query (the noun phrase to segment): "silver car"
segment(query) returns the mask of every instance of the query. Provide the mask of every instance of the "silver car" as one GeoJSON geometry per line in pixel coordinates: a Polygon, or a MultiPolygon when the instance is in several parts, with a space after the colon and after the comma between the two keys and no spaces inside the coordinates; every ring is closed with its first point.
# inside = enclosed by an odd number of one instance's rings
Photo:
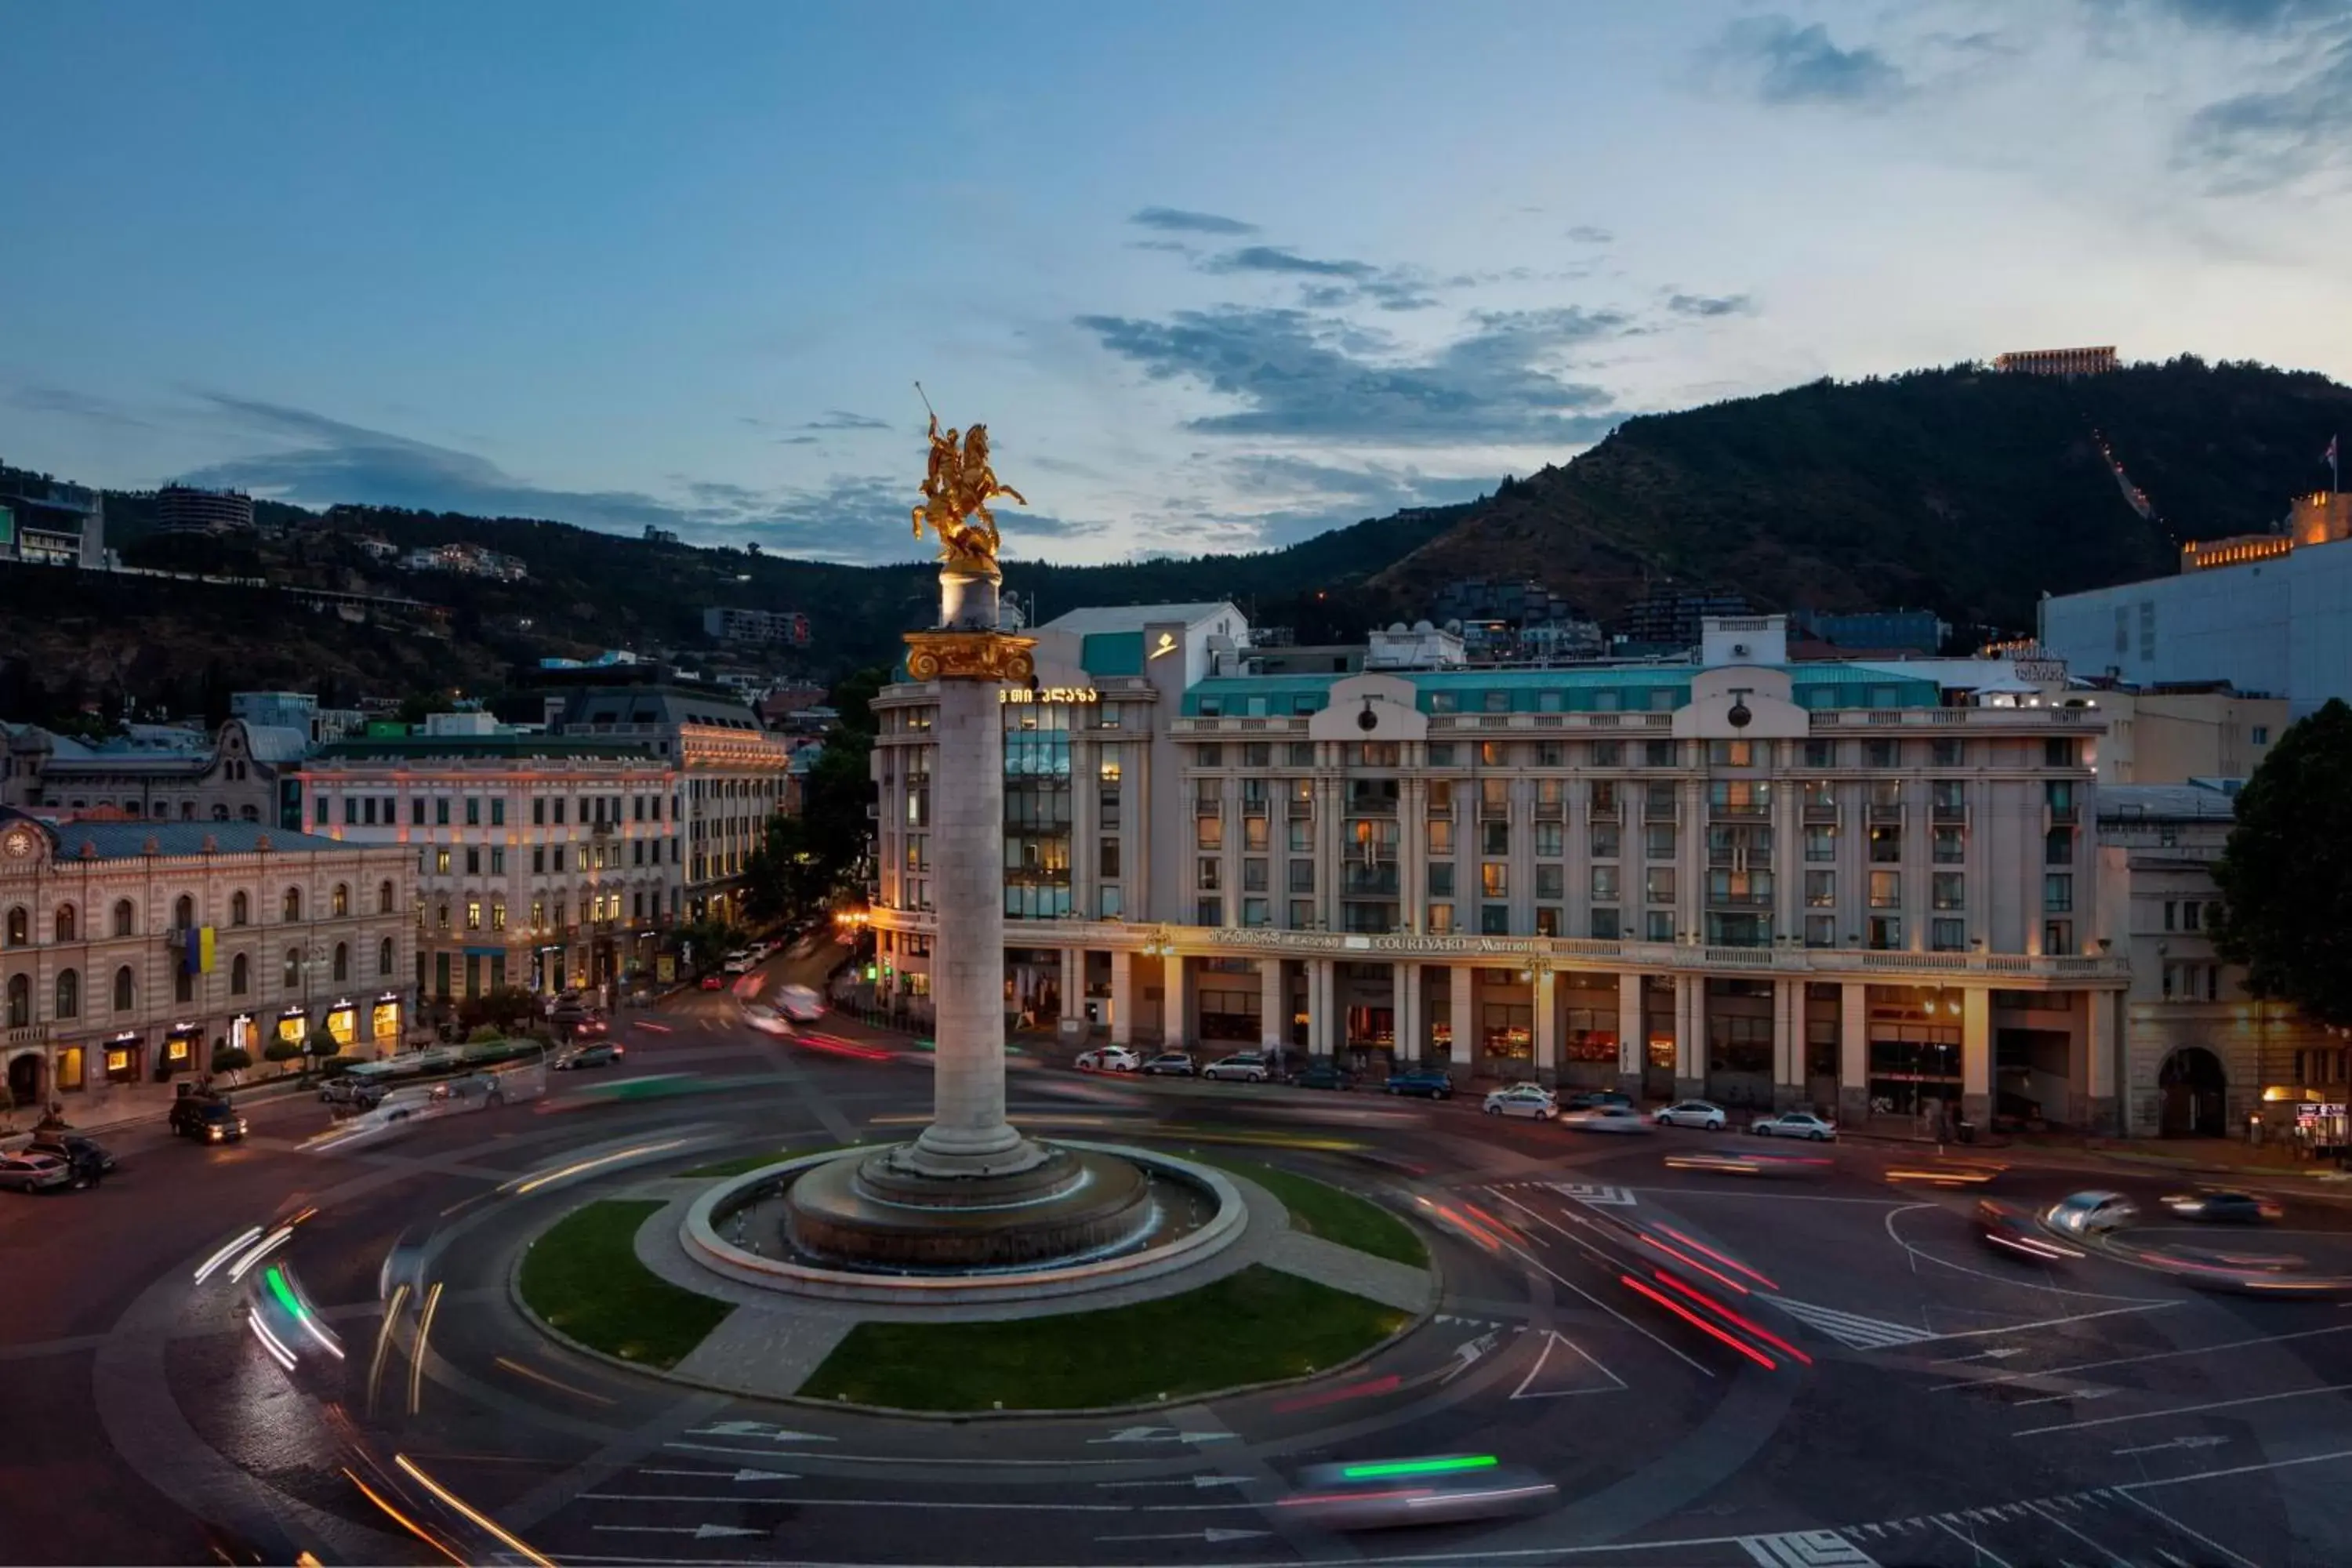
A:
{"type": "Polygon", "coordinates": [[[1579,1131],[1618,1134],[1643,1134],[1653,1131],[1651,1122],[1637,1110],[1628,1106],[1604,1105],[1565,1114],[1559,1118],[1560,1125],[1579,1131]]]}
{"type": "Polygon", "coordinates": [[[1226,1057],[1208,1064],[1200,1069],[1199,1076],[1203,1079],[1219,1080],[1233,1079],[1250,1082],[1265,1082],[1269,1075],[1268,1064],[1260,1053],[1245,1052],[1226,1057]]]}
{"type": "Polygon", "coordinates": [[[1552,1120],[1559,1114],[1555,1096],[1537,1084],[1521,1083],[1491,1091],[1484,1098],[1483,1108],[1486,1114],[1525,1117],[1543,1121],[1552,1120]]]}
{"type": "Polygon", "coordinates": [[[1662,1126],[1693,1127],[1706,1131],[1723,1131],[1728,1122],[1725,1109],[1705,1100],[1683,1100],[1654,1112],[1654,1121],[1662,1126]]]}
{"type": "Polygon", "coordinates": [[[37,1193],[65,1189],[75,1184],[75,1174],[71,1163],[67,1159],[52,1154],[25,1151],[0,1156],[0,1187],[26,1193],[37,1193]]]}

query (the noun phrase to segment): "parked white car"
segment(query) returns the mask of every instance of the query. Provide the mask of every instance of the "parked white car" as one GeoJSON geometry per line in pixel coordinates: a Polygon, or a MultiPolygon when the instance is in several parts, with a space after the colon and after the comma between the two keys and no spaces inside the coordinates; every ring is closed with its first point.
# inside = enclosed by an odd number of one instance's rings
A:
{"type": "Polygon", "coordinates": [[[1559,1115],[1555,1095],[1536,1084],[1519,1083],[1491,1091],[1484,1099],[1483,1109],[1486,1114],[1524,1117],[1542,1121],[1553,1120],[1559,1115]]]}
{"type": "Polygon", "coordinates": [[[1693,1127],[1706,1131],[1723,1131],[1727,1123],[1727,1112],[1722,1107],[1703,1100],[1685,1100],[1655,1111],[1654,1120],[1663,1126],[1693,1127]]]}
{"type": "Polygon", "coordinates": [[[1809,1112],[1787,1111],[1758,1119],[1750,1123],[1748,1131],[1757,1135],[1798,1138],[1819,1142],[1833,1140],[1836,1135],[1836,1123],[1809,1112]]]}
{"type": "Polygon", "coordinates": [[[1205,1079],[1265,1082],[1270,1075],[1268,1064],[1262,1054],[1255,1052],[1244,1052],[1220,1058],[1201,1068],[1199,1076],[1205,1079]]]}
{"type": "Polygon", "coordinates": [[[60,1156],[28,1150],[0,1156],[0,1187],[26,1193],[36,1193],[67,1189],[76,1184],[75,1173],[69,1161],[60,1156]]]}
{"type": "Polygon", "coordinates": [[[1141,1059],[1137,1053],[1124,1047],[1112,1046],[1087,1050],[1076,1058],[1075,1066],[1080,1071],[1134,1072],[1141,1066],[1141,1059]]]}
{"type": "Polygon", "coordinates": [[[1562,1126],[1580,1131],[1617,1134],[1643,1134],[1653,1131],[1652,1123],[1636,1110],[1629,1106],[1605,1105],[1564,1114],[1559,1120],[1562,1126]]]}

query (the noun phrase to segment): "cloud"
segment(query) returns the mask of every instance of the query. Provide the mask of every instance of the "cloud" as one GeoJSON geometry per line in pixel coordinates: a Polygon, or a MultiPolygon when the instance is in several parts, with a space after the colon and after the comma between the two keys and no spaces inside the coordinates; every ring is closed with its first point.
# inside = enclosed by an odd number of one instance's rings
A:
{"type": "Polygon", "coordinates": [[[1882,104],[1904,96],[1908,89],[1902,72],[1874,48],[1840,49],[1819,23],[1801,27],[1786,16],[1767,15],[1734,20],[1715,45],[1703,52],[1703,60],[1746,80],[1757,96],[1767,104],[1827,103],[1863,106],[1882,104]]]}
{"type": "Polygon", "coordinates": [[[2344,15],[2343,0],[2154,0],[2156,8],[2191,26],[2234,32],[2273,32],[2302,22],[2341,18],[2344,15]]]}
{"type": "Polygon", "coordinates": [[[1616,312],[1570,309],[1474,314],[1467,333],[1424,358],[1401,357],[1377,334],[1302,310],[1226,306],[1176,313],[1163,321],[1100,315],[1078,318],[1077,324],[1153,381],[1190,381],[1241,405],[1231,411],[1193,419],[1189,428],[1221,435],[1318,438],[1348,443],[1579,445],[1596,439],[1618,421],[1603,388],[1565,381],[1540,366],[1570,346],[1623,333],[1628,320],[1616,312]]]}
{"type": "Polygon", "coordinates": [[[158,427],[151,421],[134,415],[110,400],[66,388],[45,385],[29,385],[9,390],[4,398],[7,405],[31,413],[58,416],[127,429],[154,430],[158,427]]]}
{"type": "MultiPolygon", "coordinates": [[[[635,533],[648,524],[676,531],[691,542],[738,546],[752,541],[787,556],[866,563],[923,558],[908,525],[913,487],[905,475],[836,477],[822,486],[768,489],[716,480],[686,481],[676,498],[629,490],[577,491],[533,485],[476,455],[353,425],[306,409],[214,392],[197,394],[202,404],[234,430],[277,444],[275,449],[212,463],[180,477],[194,484],[236,487],[315,508],[349,502],[485,516],[552,520],[604,531],[635,533]]],[[[1021,531],[1042,534],[1074,526],[1049,516],[1026,515],[1018,520],[1021,531]]]]}
{"type": "Polygon", "coordinates": [[[806,430],[841,431],[845,430],[886,430],[893,427],[887,421],[841,410],[829,410],[819,418],[802,425],[799,428],[806,430]]]}
{"type": "Polygon", "coordinates": [[[1387,310],[1406,310],[1428,308],[1437,303],[1418,276],[1404,269],[1389,269],[1361,260],[1319,258],[1300,255],[1290,247],[1259,245],[1220,253],[1199,263],[1201,271],[1223,275],[1253,273],[1304,279],[1345,280],[1308,284],[1302,291],[1301,301],[1311,308],[1332,309],[1347,300],[1350,291],[1387,310]]]}
{"type": "Polygon", "coordinates": [[[1743,294],[1712,297],[1676,292],[1668,297],[1667,308],[1675,313],[1696,318],[1710,318],[1753,313],[1754,306],[1751,296],[1743,294]]]}
{"type": "Polygon", "coordinates": [[[1614,236],[1609,229],[1591,225],[1577,225],[1566,230],[1566,237],[1574,242],[1581,244],[1606,245],[1613,242],[1614,236]]]}
{"type": "Polygon", "coordinates": [[[1147,206],[1131,215],[1128,221],[1131,224],[1165,232],[1190,233],[1225,236],[1244,236],[1258,232],[1258,226],[1230,217],[1202,212],[1161,206],[1147,206]]]}
{"type": "Polygon", "coordinates": [[[2281,87],[2251,91],[2220,100],[2195,111],[2182,131],[2178,161],[2205,170],[2220,190],[2251,192],[2279,188],[2315,172],[2352,162],[2352,36],[2322,51],[2317,64],[2281,87]]]}

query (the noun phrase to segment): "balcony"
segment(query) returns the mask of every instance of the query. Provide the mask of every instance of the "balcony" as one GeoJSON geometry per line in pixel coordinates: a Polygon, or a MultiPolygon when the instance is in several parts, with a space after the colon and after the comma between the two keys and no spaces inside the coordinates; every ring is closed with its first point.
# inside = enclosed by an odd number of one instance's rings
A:
{"type": "Polygon", "coordinates": [[[1663,799],[1654,796],[1645,801],[1641,819],[1646,824],[1675,824],[1680,819],[1676,802],[1671,795],[1663,799]]]}
{"type": "Polygon", "coordinates": [[[1381,795],[1367,795],[1350,797],[1347,804],[1347,811],[1351,816],[1364,817],[1394,818],[1399,815],[1399,802],[1397,796],[1381,795]]]}
{"type": "Polygon", "coordinates": [[[1563,822],[1565,817],[1564,801],[1558,799],[1538,799],[1534,805],[1534,820],[1540,822],[1563,822]]]}
{"type": "Polygon", "coordinates": [[[1586,815],[1588,823],[1606,823],[1622,824],[1623,820],[1623,808],[1622,801],[1612,800],[1604,802],[1597,801],[1589,803],[1586,815]]]}
{"type": "Polygon", "coordinates": [[[1478,821],[1483,822],[1508,822],[1510,815],[1508,801],[1480,800],[1478,810],[1478,821]]]}
{"type": "Polygon", "coordinates": [[[1940,826],[1965,826],[1969,815],[1965,803],[1950,802],[1937,802],[1931,805],[1930,813],[1931,823],[1940,826]]]}
{"type": "Polygon", "coordinates": [[[1748,802],[1745,803],[1716,802],[1709,805],[1708,811],[1711,821],[1750,822],[1766,820],[1771,816],[1769,803],[1748,802]]]}
{"type": "Polygon", "coordinates": [[[1866,821],[1870,826],[1900,827],[1904,822],[1904,809],[1903,805],[1872,802],[1866,809],[1866,821]]]}

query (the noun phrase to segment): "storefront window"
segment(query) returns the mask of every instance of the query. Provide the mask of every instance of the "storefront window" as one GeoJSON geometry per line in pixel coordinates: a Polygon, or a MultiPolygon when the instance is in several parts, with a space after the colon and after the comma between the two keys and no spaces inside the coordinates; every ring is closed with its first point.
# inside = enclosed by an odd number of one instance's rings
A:
{"type": "Polygon", "coordinates": [[[78,1091],[85,1089],[85,1049],[78,1045],[60,1048],[57,1053],[56,1077],[58,1089],[78,1091]]]}
{"type": "Polygon", "coordinates": [[[356,1009],[347,1005],[337,1006],[327,1015],[326,1022],[329,1034],[345,1049],[350,1048],[355,1040],[356,1009]]]}
{"type": "Polygon", "coordinates": [[[298,1009],[282,1016],[278,1024],[278,1036],[280,1040],[299,1045],[307,1037],[307,1015],[298,1009]]]}
{"type": "Polygon", "coordinates": [[[371,1022],[372,1040],[386,1044],[394,1042],[399,1038],[401,1011],[399,1002],[387,1000],[379,1002],[373,1006],[371,1022]]]}

